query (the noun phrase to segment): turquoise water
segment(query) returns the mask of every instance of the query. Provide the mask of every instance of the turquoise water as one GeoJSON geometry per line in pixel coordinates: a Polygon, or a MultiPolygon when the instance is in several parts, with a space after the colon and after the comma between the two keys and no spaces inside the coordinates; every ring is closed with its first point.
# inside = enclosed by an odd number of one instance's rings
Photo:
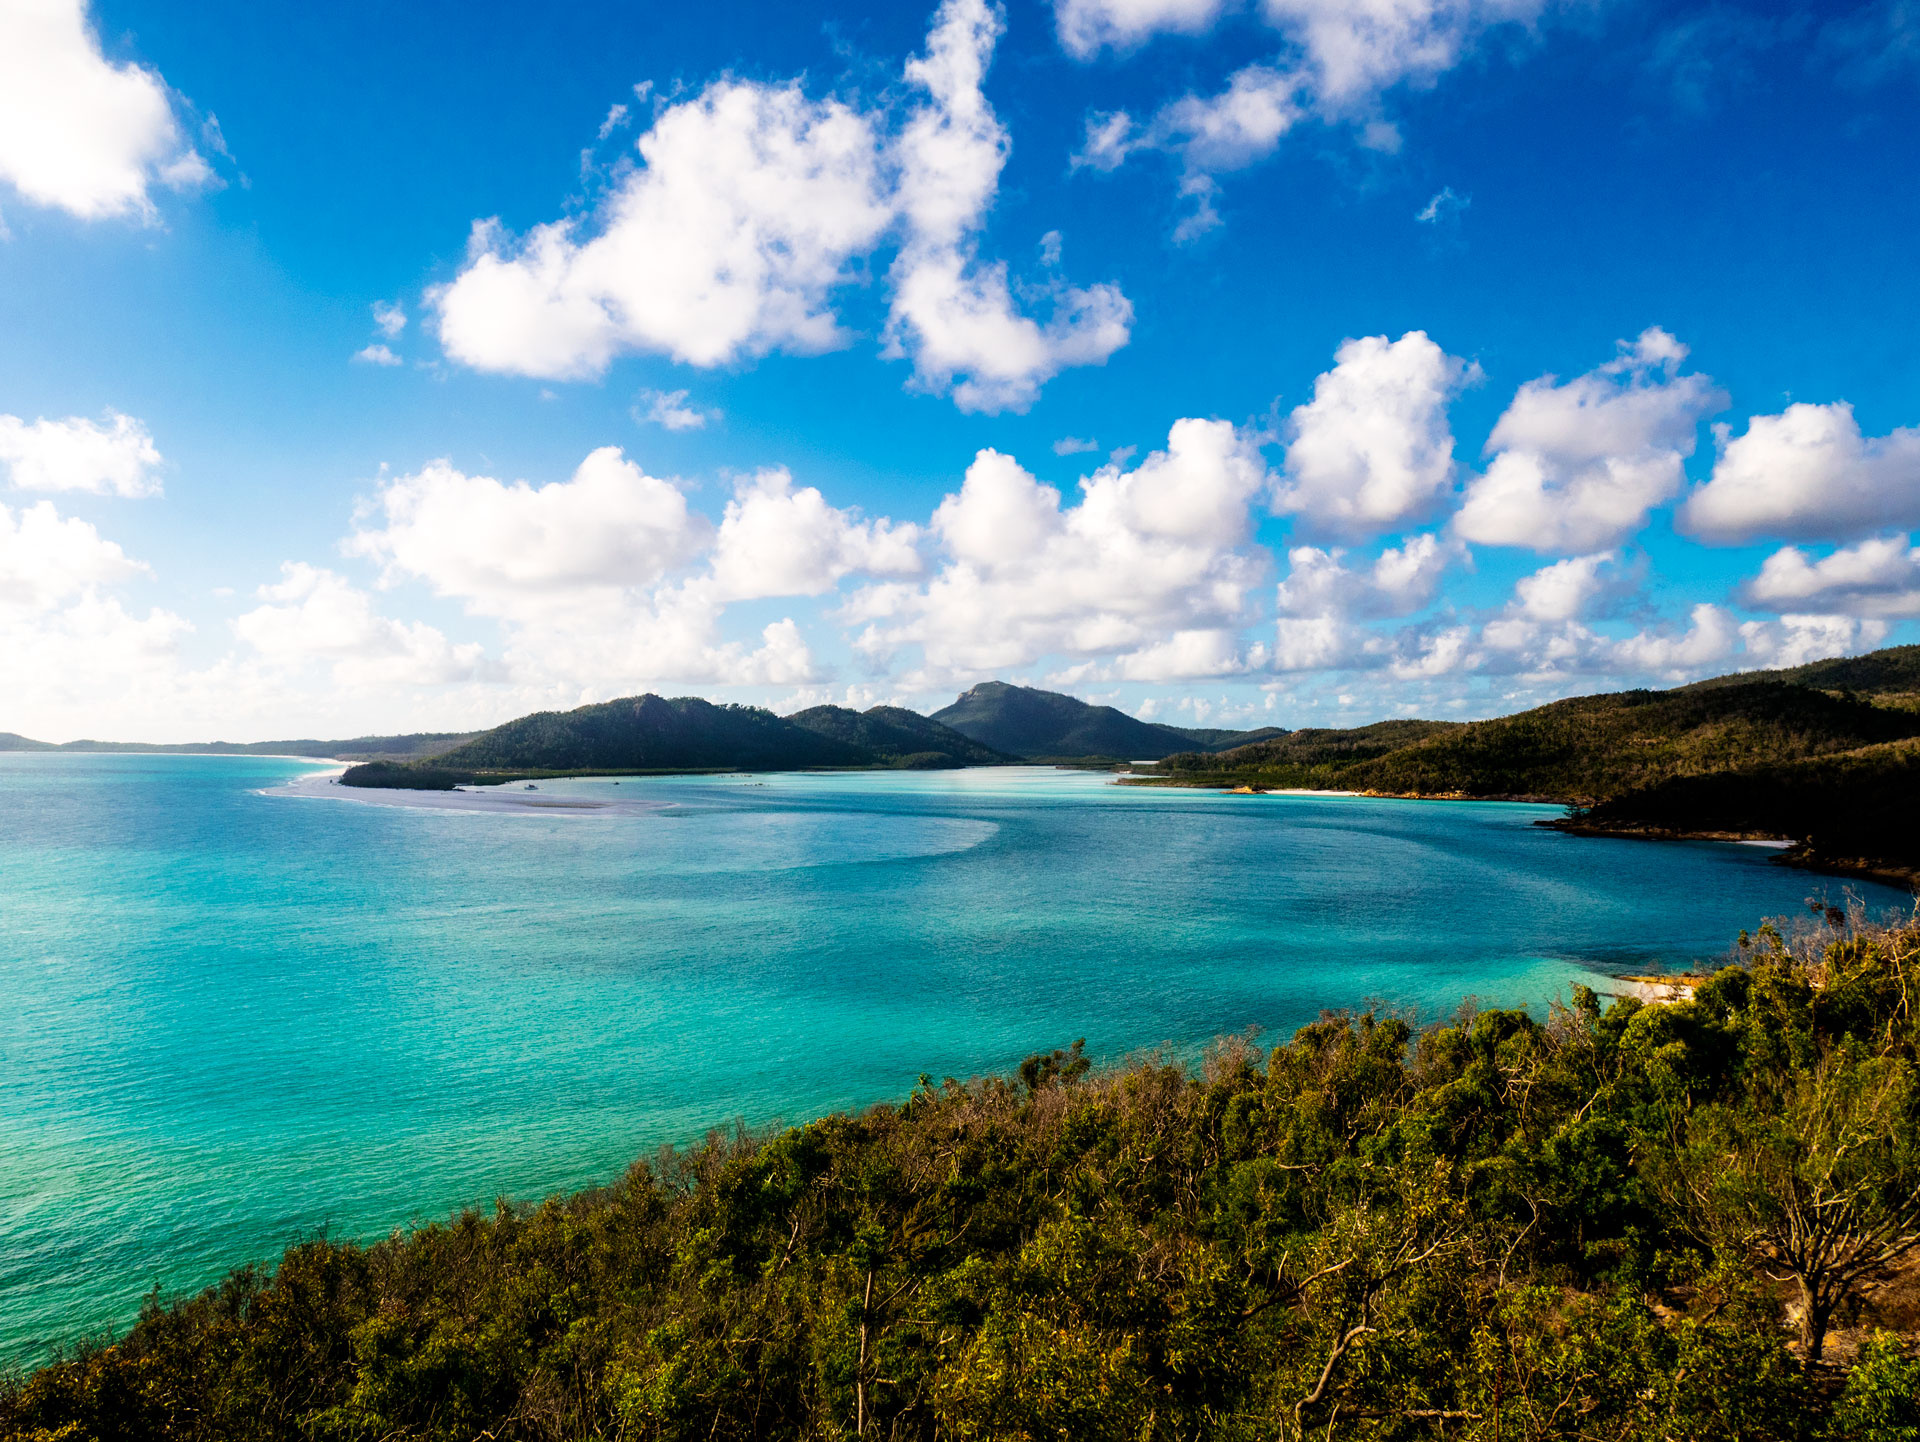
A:
{"type": "Polygon", "coordinates": [[[0,755],[0,1361],[31,1362],[55,1345],[129,1321],[148,1287],[193,1288],[319,1230],[360,1238],[502,1195],[525,1198],[613,1179],[633,1157],[739,1118],[758,1126],[904,1095],[920,1073],[974,1075],[1081,1036],[1105,1059],[1165,1042],[1184,1048],[1251,1027],[1286,1031],[1329,1007],[1378,998],[1437,1014],[1467,995],[1540,1004],[1589,972],[1719,956],[1739,927],[1797,907],[1825,882],[1775,867],[1755,848],[1579,840],[1531,827],[1550,807],[1126,790],[1097,775],[1032,770],[549,783],[538,798],[672,803],[654,812],[475,814],[287,795],[282,784],[315,768],[280,759],[0,755]]]}

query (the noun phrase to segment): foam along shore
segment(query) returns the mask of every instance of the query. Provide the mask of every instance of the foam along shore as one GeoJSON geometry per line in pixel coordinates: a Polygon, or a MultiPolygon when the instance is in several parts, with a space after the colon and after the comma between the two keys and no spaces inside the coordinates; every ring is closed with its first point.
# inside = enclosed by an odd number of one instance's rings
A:
{"type": "Polygon", "coordinates": [[[645,799],[565,797],[513,787],[477,787],[440,791],[393,790],[350,787],[339,784],[341,769],[307,774],[281,786],[263,789],[261,795],[342,801],[366,805],[470,813],[545,814],[564,813],[588,813],[608,815],[650,814],[673,806],[671,802],[645,799]]]}

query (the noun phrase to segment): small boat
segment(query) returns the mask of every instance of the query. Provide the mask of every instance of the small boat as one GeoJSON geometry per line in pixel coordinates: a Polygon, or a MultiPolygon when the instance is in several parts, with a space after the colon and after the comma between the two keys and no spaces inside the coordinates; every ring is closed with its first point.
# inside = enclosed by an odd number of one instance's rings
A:
{"type": "Polygon", "coordinates": [[[534,791],[538,789],[538,787],[531,783],[525,785],[524,789],[528,791],[534,791]]]}

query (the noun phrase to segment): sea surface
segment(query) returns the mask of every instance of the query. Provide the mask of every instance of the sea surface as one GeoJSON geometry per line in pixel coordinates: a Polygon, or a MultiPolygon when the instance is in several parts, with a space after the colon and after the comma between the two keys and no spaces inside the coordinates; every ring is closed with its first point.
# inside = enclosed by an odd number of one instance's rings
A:
{"type": "MultiPolygon", "coordinates": [[[[1553,807],[1127,789],[1100,775],[1039,769],[556,782],[479,802],[444,796],[423,807],[353,800],[312,764],[272,758],[0,755],[0,1364],[24,1365],[134,1319],[143,1293],[196,1288],[312,1234],[366,1238],[503,1196],[522,1200],[613,1180],[632,1159],[740,1120],[756,1128],[903,1096],[919,1077],[990,1073],[1078,1037],[1107,1061],[1161,1045],[1183,1054],[1250,1027],[1277,1038],[1329,1008],[1379,1001],[1441,1017],[1466,997],[1539,1008],[1594,975],[1723,956],[1737,930],[1839,885],[1778,867],[1751,846],[1574,839],[1532,826],[1553,807]]],[[[1905,899],[1871,886],[1858,888],[1874,908],[1905,899]]]]}

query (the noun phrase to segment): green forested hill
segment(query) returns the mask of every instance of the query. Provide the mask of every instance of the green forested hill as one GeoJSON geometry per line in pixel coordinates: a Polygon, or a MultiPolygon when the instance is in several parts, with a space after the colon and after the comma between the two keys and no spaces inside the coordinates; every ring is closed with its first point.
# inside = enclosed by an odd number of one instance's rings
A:
{"type": "Polygon", "coordinates": [[[1086,758],[1155,759],[1194,744],[1168,730],[1106,706],[1094,706],[1065,695],[997,682],[986,682],[971,688],[946,708],[933,713],[932,719],[996,750],[1029,759],[1086,758]]]}
{"type": "Polygon", "coordinates": [[[1079,1047],[1031,1056],[1014,1079],[920,1084],[905,1101],[767,1136],[715,1133],[704,1147],[636,1164],[618,1185],[529,1209],[506,1205],[370,1244],[312,1239],[195,1297],[150,1303],[129,1335],[0,1384],[0,1437],[19,1442],[567,1442],[590,1438],[707,1442],[945,1439],[1017,1442],[1911,1442],[1920,1432],[1920,1070],[1920,931],[1875,929],[1834,910],[1802,935],[1767,926],[1688,1001],[1602,1006],[1584,987],[1545,1023],[1523,1011],[1473,1011],[1421,1033],[1400,1018],[1330,1013],[1270,1053],[1228,1044],[1194,1070],[1157,1060],[1090,1074],[1079,1047]]]}
{"type": "Polygon", "coordinates": [[[761,708],[714,704],[695,697],[667,699],[651,694],[555,712],[536,713],[507,723],[433,759],[438,767],[479,771],[574,770],[784,769],[861,764],[867,759],[857,746],[790,723],[761,708]]]}
{"type": "Polygon", "coordinates": [[[1639,691],[1569,699],[1510,716],[1466,724],[1396,722],[1344,732],[1311,732],[1212,755],[1188,754],[1168,757],[1157,771],[1171,779],[1211,784],[1313,785],[1414,795],[1527,796],[1589,804],[1675,776],[1752,767],[1844,752],[1920,734],[1920,716],[1776,680],[1659,692],[1639,691]]]}
{"type": "Polygon", "coordinates": [[[880,705],[863,712],[827,704],[788,715],[787,722],[863,750],[880,763],[906,766],[920,769],[1015,763],[1017,758],[1001,753],[929,718],[903,708],[880,705]]]}
{"type": "Polygon", "coordinates": [[[1822,690],[1849,691],[1868,696],[1908,696],[1920,694],[1920,644],[1883,649],[1860,656],[1827,659],[1788,669],[1733,674],[1698,682],[1691,689],[1715,688],[1764,680],[1782,681],[1822,690]]]}
{"type": "Polygon", "coordinates": [[[1920,717],[1780,682],[1749,682],[1712,689],[1623,693],[1558,702],[1513,716],[1475,723],[1353,767],[1347,773],[1355,788],[1424,794],[1529,795],[1579,802],[1598,800],[1672,776],[1771,764],[1845,751],[1920,734],[1920,717]]]}
{"type": "Polygon", "coordinates": [[[1616,795],[1571,817],[1566,828],[1579,831],[1784,836],[1804,841],[1811,856],[1830,863],[1854,863],[1861,869],[1920,873],[1920,741],[1909,740],[1805,759],[1702,774],[1679,775],[1616,795]]]}
{"type": "Polygon", "coordinates": [[[517,719],[425,761],[407,765],[377,763],[350,768],[341,780],[346,785],[412,789],[447,789],[457,785],[542,774],[710,770],[770,771],[844,767],[934,768],[1007,763],[1014,760],[913,712],[883,706],[862,713],[839,707],[817,707],[783,719],[761,708],[713,704],[697,698],[666,699],[651,694],[557,712],[544,712],[517,719]]]}
{"type": "Polygon", "coordinates": [[[1033,760],[1152,760],[1190,749],[1215,750],[1285,733],[1277,728],[1240,732],[1210,728],[1185,729],[1141,720],[1109,706],[1092,705],[1070,696],[996,681],[977,684],[947,707],[932,714],[934,720],[1000,752],[1033,760]]]}

